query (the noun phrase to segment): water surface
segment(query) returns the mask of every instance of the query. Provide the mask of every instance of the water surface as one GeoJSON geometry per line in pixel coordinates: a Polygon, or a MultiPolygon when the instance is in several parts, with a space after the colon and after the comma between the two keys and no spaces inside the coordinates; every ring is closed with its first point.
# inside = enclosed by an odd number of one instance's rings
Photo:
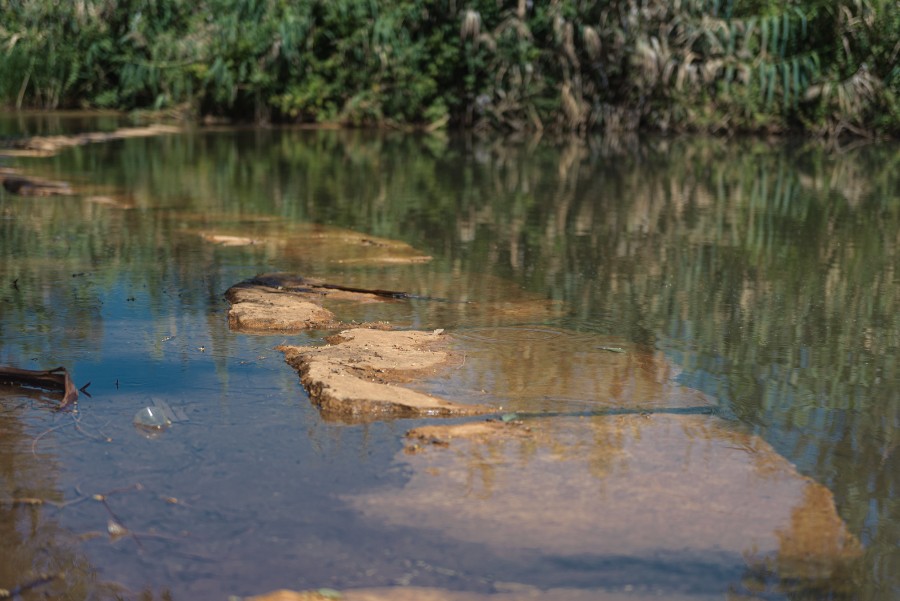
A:
{"type": "MultiPolygon", "coordinates": [[[[412,301],[346,310],[345,319],[385,319],[401,327],[443,328],[478,350],[461,365],[456,380],[432,383],[436,391],[531,412],[587,413],[638,398],[650,407],[710,405],[729,429],[762,438],[804,475],[828,489],[847,528],[864,546],[861,560],[808,596],[890,600],[900,594],[898,463],[900,315],[900,149],[872,145],[836,156],[812,145],[700,139],[510,141],[345,132],[240,130],[196,132],[68,149],[56,157],[5,162],[29,173],[71,182],[82,194],[61,198],[21,198],[0,190],[0,363],[38,369],[65,365],[87,390],[74,413],[54,413],[44,393],[5,388],[0,398],[1,588],[23,582],[22,574],[67,570],[67,580],[39,587],[73,599],[143,595],[147,598],[221,598],[281,588],[356,587],[407,584],[491,593],[506,583],[621,591],[639,581],[648,592],[716,597],[742,583],[741,557],[715,570],[659,559],[654,565],[609,555],[513,553],[419,524],[370,518],[350,501],[418,481],[398,455],[405,431],[425,420],[348,424],[322,419],[275,345],[321,343],[322,333],[249,337],[228,331],[224,290],[241,280],[266,271],[290,271],[352,285],[404,290],[453,302],[412,301]],[[299,242],[312,224],[401,240],[434,259],[414,266],[344,262],[299,242]],[[614,390],[596,376],[606,345],[654,356],[644,387],[614,390]],[[130,423],[136,411],[159,400],[184,411],[188,418],[154,439],[145,436],[130,423]],[[270,243],[228,247],[203,240],[206,232],[251,236],[270,243]],[[111,539],[107,531],[111,519],[135,534],[111,539]],[[9,501],[28,497],[54,502],[38,507],[9,501]]],[[[34,119],[2,119],[1,135],[84,129],[90,122],[34,119]]],[[[807,594],[776,580],[766,582],[765,598],[807,594]]]]}

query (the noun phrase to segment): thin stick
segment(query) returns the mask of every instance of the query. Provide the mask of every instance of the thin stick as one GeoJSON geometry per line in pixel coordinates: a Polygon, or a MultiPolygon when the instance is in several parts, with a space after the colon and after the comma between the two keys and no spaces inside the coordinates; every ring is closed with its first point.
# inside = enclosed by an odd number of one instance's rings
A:
{"type": "Polygon", "coordinates": [[[61,576],[60,574],[41,574],[39,577],[27,583],[15,587],[9,590],[0,589],[0,599],[10,599],[16,597],[29,590],[50,582],[61,576]]]}
{"type": "Polygon", "coordinates": [[[48,429],[42,432],[37,436],[35,438],[32,443],[32,454],[37,457],[36,450],[36,445],[38,441],[46,435],[65,426],[68,425],[64,423],[57,426],[48,429]]]}

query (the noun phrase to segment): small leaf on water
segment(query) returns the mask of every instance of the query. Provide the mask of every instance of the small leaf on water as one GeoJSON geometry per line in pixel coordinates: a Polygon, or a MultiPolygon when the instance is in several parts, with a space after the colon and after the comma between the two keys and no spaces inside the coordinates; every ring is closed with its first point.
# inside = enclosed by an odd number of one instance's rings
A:
{"type": "Polygon", "coordinates": [[[515,413],[509,413],[501,415],[501,421],[509,423],[507,422],[515,421],[518,417],[519,416],[515,413]]]}

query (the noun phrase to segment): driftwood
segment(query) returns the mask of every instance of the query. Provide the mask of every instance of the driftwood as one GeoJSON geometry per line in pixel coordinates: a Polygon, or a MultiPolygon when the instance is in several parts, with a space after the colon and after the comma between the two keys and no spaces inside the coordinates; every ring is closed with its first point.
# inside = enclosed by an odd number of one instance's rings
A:
{"type": "Polygon", "coordinates": [[[380,289],[373,289],[347,286],[327,283],[313,279],[307,279],[296,275],[279,273],[259,275],[246,281],[243,285],[258,286],[264,286],[287,292],[312,293],[319,293],[323,290],[333,290],[361,294],[367,294],[385,298],[400,299],[429,300],[447,302],[447,299],[434,297],[416,295],[408,292],[380,289]]]}
{"type": "Polygon", "coordinates": [[[29,370],[0,365],[0,382],[3,382],[46,389],[58,390],[64,393],[59,408],[65,408],[77,401],[78,391],[71,379],[67,370],[63,367],[59,367],[49,370],[29,370]]]}
{"type": "Polygon", "coordinates": [[[8,176],[4,177],[0,176],[0,180],[4,188],[10,193],[22,196],[70,196],[76,194],[68,183],[37,178],[29,178],[18,176],[8,176]]]}

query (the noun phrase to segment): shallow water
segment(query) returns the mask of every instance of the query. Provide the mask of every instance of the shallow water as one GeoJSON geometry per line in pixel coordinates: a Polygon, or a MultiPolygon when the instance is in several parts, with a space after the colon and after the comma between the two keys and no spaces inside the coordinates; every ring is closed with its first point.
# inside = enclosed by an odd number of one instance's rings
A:
{"type": "MultiPolygon", "coordinates": [[[[10,160],[1,165],[72,183],[82,194],[63,198],[21,198],[0,190],[0,363],[35,369],[64,365],[87,390],[74,413],[53,412],[46,393],[3,388],[0,397],[0,588],[28,582],[39,572],[67,571],[68,577],[33,589],[72,599],[113,597],[218,599],[282,588],[349,588],[406,584],[491,593],[515,583],[543,588],[563,586],[719,598],[729,589],[750,595],[890,599],[900,596],[898,465],[900,314],[900,148],[874,145],[835,156],[815,147],[754,141],[684,140],[498,141],[352,132],[243,130],[190,133],[72,148],[50,158],[10,160]],[[584,415],[624,407],[641,411],[709,407],[726,430],[757,436],[834,496],[836,511],[863,549],[861,558],[808,591],[785,576],[750,585],[737,542],[717,562],[672,560],[670,541],[642,543],[647,524],[626,524],[621,554],[579,543],[534,545],[550,515],[521,519],[521,544],[510,534],[503,546],[443,520],[405,520],[362,512],[359,503],[421,488],[423,473],[400,456],[405,431],[429,419],[350,424],[322,419],[275,345],[320,343],[323,333],[265,336],[230,333],[222,293],[235,282],[268,271],[290,271],[353,286],[404,290],[443,301],[411,300],[340,309],[343,320],[387,320],[399,327],[446,328],[462,357],[455,370],[422,386],[454,400],[484,402],[525,415],[584,415]],[[309,238],[310,224],[404,241],[433,260],[410,265],[344,260],[309,238]],[[159,401],[184,412],[187,419],[150,438],[130,423],[137,410],[159,401]],[[241,247],[210,243],[203,234],[247,236],[259,242],[241,247]],[[131,533],[110,538],[110,520],[131,533]],[[38,507],[21,501],[31,497],[54,502],[38,507]]],[[[586,454],[590,478],[607,478],[609,439],[623,436],[604,427],[581,434],[574,448],[586,454]]],[[[0,119],[0,136],[86,128],[83,120],[0,119]]],[[[727,453],[735,444],[710,434],[708,448],[727,453]]],[[[702,461],[684,476],[702,481],[702,461]]],[[[622,443],[616,461],[640,448],[622,443]]],[[[754,529],[744,521],[735,537],[754,529]]]]}

